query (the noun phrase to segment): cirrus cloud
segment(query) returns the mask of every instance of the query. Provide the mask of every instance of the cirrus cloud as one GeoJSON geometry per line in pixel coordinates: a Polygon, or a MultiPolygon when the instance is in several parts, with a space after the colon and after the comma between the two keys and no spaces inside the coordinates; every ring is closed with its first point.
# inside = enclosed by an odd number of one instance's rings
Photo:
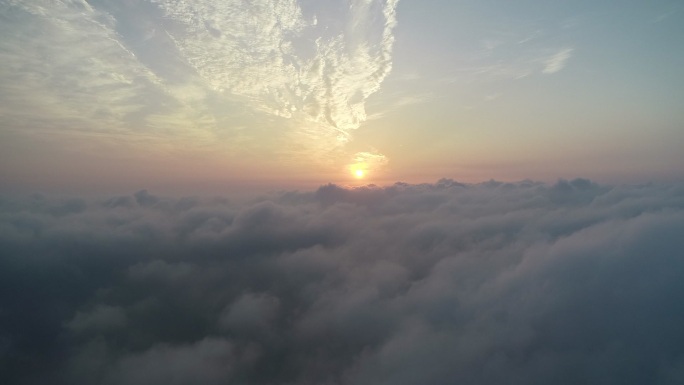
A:
{"type": "Polygon", "coordinates": [[[122,2],[105,0],[21,1],[0,1],[1,32],[0,57],[5,64],[0,70],[0,108],[2,123],[17,137],[46,132],[70,136],[62,141],[67,147],[79,143],[68,138],[90,134],[107,141],[172,143],[195,144],[199,148],[227,146],[238,151],[247,141],[255,148],[277,137],[279,154],[328,158],[351,138],[352,132],[367,119],[366,102],[370,95],[376,93],[391,70],[397,0],[309,1],[294,0],[220,1],[195,1],[151,0],[122,2]]]}
{"type": "Polygon", "coordinates": [[[573,49],[571,48],[566,48],[561,50],[547,59],[544,63],[544,68],[542,72],[545,74],[552,74],[561,71],[565,67],[567,62],[572,55],[573,49]]]}

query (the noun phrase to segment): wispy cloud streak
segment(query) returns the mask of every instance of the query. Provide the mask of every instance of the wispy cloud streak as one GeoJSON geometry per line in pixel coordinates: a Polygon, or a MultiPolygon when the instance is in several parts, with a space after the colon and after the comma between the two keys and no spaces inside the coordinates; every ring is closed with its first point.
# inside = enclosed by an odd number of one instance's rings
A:
{"type": "Polygon", "coordinates": [[[572,48],[565,48],[548,58],[545,62],[545,66],[542,72],[546,74],[551,74],[556,73],[560,71],[565,67],[567,62],[570,58],[572,56],[573,50],[572,48]]]}
{"type": "Polygon", "coordinates": [[[0,61],[0,112],[2,125],[17,132],[96,133],[133,141],[143,136],[157,136],[171,140],[190,139],[186,143],[224,145],[221,140],[238,142],[237,136],[251,137],[251,142],[287,140],[281,152],[327,153],[349,140],[351,132],[367,119],[365,105],[369,96],[377,91],[391,69],[397,0],[311,1],[292,0],[206,1],[145,0],[140,2],[0,0],[0,61]],[[250,114],[252,120],[233,117],[250,114]]]}
{"type": "Polygon", "coordinates": [[[215,125],[206,106],[197,104],[196,93],[188,93],[189,85],[181,87],[180,83],[187,83],[186,79],[173,78],[143,61],[137,47],[131,45],[120,33],[121,25],[129,21],[121,15],[114,14],[101,4],[82,1],[56,1],[48,2],[28,1],[0,1],[1,24],[0,59],[3,63],[0,69],[0,117],[4,129],[27,135],[32,132],[74,135],[96,134],[101,138],[115,138],[133,142],[154,138],[164,140],[190,139],[194,143],[202,142],[215,125]]]}

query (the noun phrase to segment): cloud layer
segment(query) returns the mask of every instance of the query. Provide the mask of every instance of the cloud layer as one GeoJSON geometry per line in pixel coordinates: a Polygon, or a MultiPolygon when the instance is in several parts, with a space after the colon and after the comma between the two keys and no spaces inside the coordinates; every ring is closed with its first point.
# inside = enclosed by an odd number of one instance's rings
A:
{"type": "Polygon", "coordinates": [[[284,192],[238,204],[224,199],[162,198],[144,191],[103,201],[39,197],[0,200],[0,375],[1,383],[112,384],[449,384],[543,384],[680,384],[684,378],[684,308],[679,297],[684,290],[684,186],[678,185],[610,187],[579,179],[549,186],[532,182],[467,185],[444,179],[434,184],[346,189],[330,184],[312,192],[284,192]]]}

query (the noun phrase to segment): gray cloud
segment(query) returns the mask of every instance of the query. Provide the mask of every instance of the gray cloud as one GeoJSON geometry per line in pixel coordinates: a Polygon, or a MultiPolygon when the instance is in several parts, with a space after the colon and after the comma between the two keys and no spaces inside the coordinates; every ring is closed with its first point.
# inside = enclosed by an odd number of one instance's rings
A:
{"type": "Polygon", "coordinates": [[[603,186],[581,178],[548,186],[537,182],[464,184],[445,179],[433,184],[346,189],[330,184],[312,192],[283,192],[240,205],[219,199],[164,198],[145,191],[101,201],[32,197],[0,200],[0,381],[15,384],[50,383],[157,384],[222,383],[279,384],[408,384],[497,383],[678,384],[683,380],[684,310],[681,304],[684,240],[684,188],[680,185],[603,186]]]}
{"type": "Polygon", "coordinates": [[[92,311],[87,313],[77,312],[75,316],[67,325],[68,328],[77,333],[82,332],[93,331],[97,332],[126,327],[126,317],[124,311],[119,307],[115,307],[103,305],[100,305],[92,311]]]}

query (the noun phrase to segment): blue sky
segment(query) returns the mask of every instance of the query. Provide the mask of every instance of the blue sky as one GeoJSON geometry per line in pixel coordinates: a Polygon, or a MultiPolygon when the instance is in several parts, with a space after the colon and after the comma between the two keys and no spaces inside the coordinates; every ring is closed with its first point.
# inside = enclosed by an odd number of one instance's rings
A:
{"type": "Polygon", "coordinates": [[[681,179],[684,111],[680,108],[684,87],[683,6],[675,1],[633,2],[587,1],[571,2],[545,1],[256,1],[196,2],[162,1],[1,1],[0,55],[4,64],[0,72],[1,174],[12,188],[130,188],[142,186],[232,186],[252,184],[287,187],[310,186],[328,182],[353,184],[432,181],[444,176],[472,182],[489,179],[516,180],[584,176],[612,182],[636,182],[681,179]]]}

